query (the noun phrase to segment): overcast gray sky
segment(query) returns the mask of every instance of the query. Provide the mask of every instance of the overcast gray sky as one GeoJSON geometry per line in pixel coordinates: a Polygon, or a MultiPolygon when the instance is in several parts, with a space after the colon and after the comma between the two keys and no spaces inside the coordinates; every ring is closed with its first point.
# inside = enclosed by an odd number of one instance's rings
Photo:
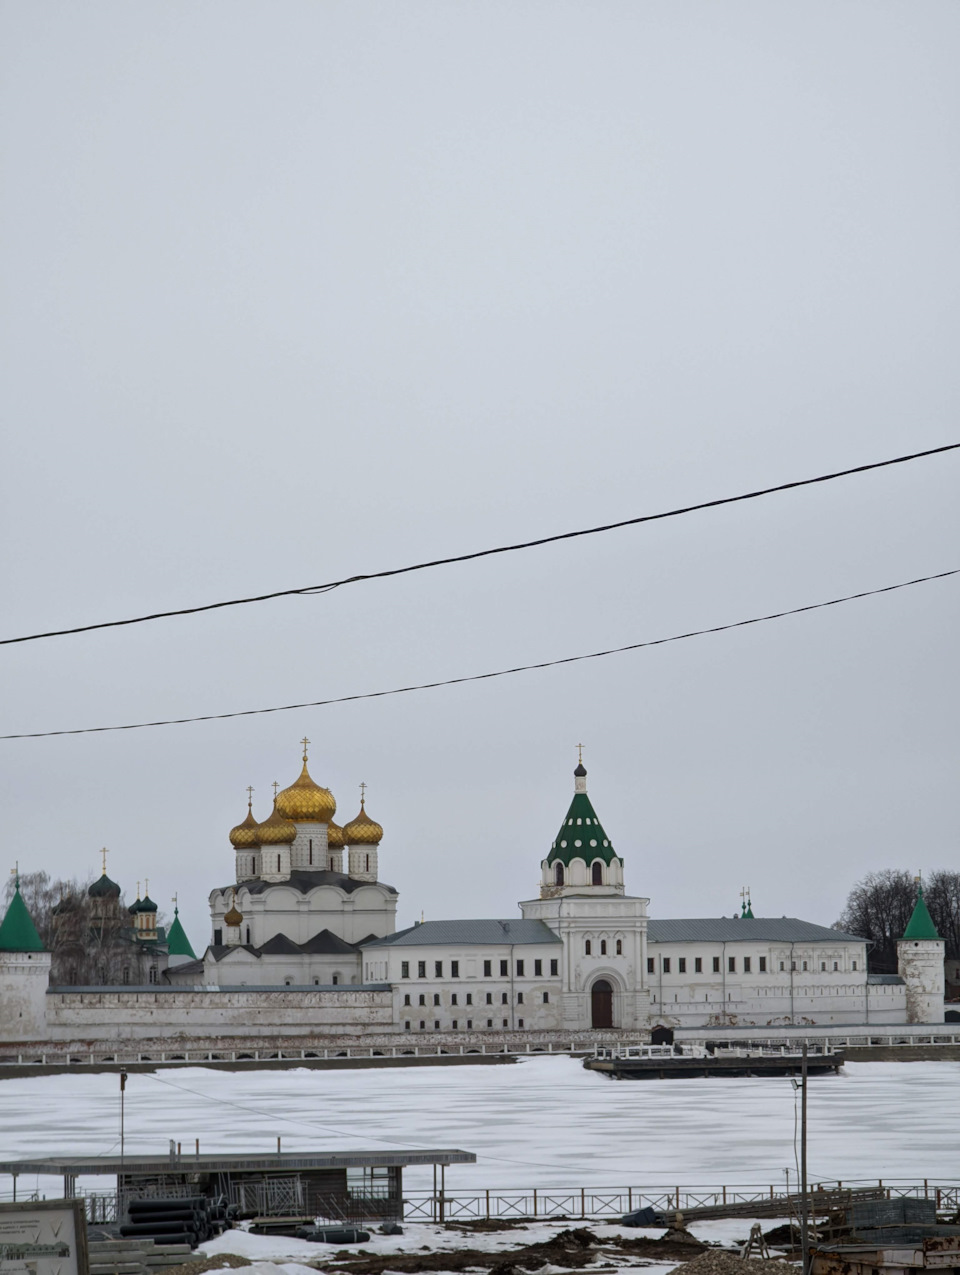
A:
{"type": "MultiPolygon", "coordinates": [[[[4,636],[297,585],[627,517],[957,440],[960,10],[955,3],[243,3],[22,3],[0,7],[4,636]]],[[[399,918],[508,915],[538,888],[539,867],[569,802],[577,740],[585,743],[591,795],[637,892],[658,916],[731,914],[749,884],[756,913],[833,922],[852,883],[869,868],[957,866],[957,582],[948,581],[731,633],[492,682],[325,709],[128,733],[2,743],[4,861],[68,876],[97,873],[100,846],[131,899],[141,878],[168,913],[173,892],[197,950],[209,939],[206,894],[234,877],[228,829],[244,816],[247,783],[264,818],[272,781],[292,782],[306,732],[314,778],[333,787],[341,823],[357,812],[360,780],[385,831],[380,874],[401,890],[399,918]]],[[[3,733],[96,725],[318,699],[554,658],[727,622],[960,566],[959,456],[953,454],[782,496],[498,559],[188,619],[1,648],[3,733]]]]}

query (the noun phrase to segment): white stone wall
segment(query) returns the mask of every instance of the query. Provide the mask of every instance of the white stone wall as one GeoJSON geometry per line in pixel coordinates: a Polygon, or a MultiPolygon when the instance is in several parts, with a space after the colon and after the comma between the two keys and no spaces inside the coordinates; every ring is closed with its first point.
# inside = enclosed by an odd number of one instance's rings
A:
{"type": "Polygon", "coordinates": [[[29,1040],[44,1036],[45,1030],[45,1007],[51,960],[50,954],[46,952],[21,953],[15,952],[0,952],[0,1041],[29,1040]]]}
{"type": "Polygon", "coordinates": [[[898,970],[906,985],[906,1020],[911,1023],[942,1023],[944,1019],[945,972],[944,963],[945,942],[940,939],[930,940],[901,940],[898,944],[898,970]]]}
{"type": "Polygon", "coordinates": [[[393,1027],[393,999],[390,990],[354,987],[341,989],[275,991],[213,990],[55,990],[46,995],[47,1027],[32,1038],[55,1041],[80,1039],[122,1042],[161,1038],[208,1038],[217,1034],[255,1038],[280,1034],[290,1037],[335,1037],[390,1031],[393,1027]]]}
{"type": "Polygon", "coordinates": [[[388,982],[393,985],[394,1021],[401,1032],[485,1032],[558,1030],[562,1025],[562,946],[550,942],[541,944],[441,945],[414,945],[364,948],[363,954],[364,982],[388,982]]]}
{"type": "Polygon", "coordinates": [[[241,946],[216,961],[208,949],[203,959],[203,970],[182,972],[174,968],[167,971],[167,982],[174,986],[193,988],[203,987],[250,988],[289,986],[357,986],[362,982],[359,953],[292,955],[255,955],[241,946]]]}

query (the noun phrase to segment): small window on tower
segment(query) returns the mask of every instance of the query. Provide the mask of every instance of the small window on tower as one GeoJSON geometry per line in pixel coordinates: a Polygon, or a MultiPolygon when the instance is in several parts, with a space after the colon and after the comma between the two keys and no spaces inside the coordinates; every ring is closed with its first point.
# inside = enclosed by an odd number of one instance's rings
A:
{"type": "Polygon", "coordinates": [[[590,956],[592,951],[591,939],[586,939],[584,946],[585,955],[590,956]]]}
{"type": "Polygon", "coordinates": [[[600,951],[601,955],[607,955],[607,941],[605,940],[601,940],[600,947],[600,951]]]}
{"type": "Polygon", "coordinates": [[[602,865],[598,860],[592,864],[592,885],[603,885],[602,865]]]}
{"type": "Polygon", "coordinates": [[[555,865],[555,869],[554,873],[556,886],[564,886],[564,868],[561,862],[557,861],[555,865]]]}
{"type": "Polygon", "coordinates": [[[618,939],[616,941],[616,955],[622,955],[622,940],[618,939]]]}

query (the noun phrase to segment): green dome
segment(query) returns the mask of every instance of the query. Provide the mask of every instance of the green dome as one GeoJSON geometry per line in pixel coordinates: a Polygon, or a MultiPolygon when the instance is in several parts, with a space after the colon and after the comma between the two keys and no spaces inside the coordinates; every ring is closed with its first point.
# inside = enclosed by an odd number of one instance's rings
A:
{"type": "Polygon", "coordinates": [[[120,886],[111,880],[104,871],[100,878],[90,885],[87,892],[89,897],[96,898],[112,897],[119,898],[121,891],[120,886]]]}
{"type": "Polygon", "coordinates": [[[17,880],[14,893],[3,921],[0,925],[0,951],[19,952],[41,952],[45,950],[34,923],[20,893],[19,880],[17,880]]]}

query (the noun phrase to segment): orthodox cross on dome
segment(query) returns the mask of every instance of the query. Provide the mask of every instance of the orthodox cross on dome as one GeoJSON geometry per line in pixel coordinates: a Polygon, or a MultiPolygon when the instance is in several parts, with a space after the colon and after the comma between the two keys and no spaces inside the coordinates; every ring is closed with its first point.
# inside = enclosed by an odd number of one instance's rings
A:
{"type": "Polygon", "coordinates": [[[578,749],[578,763],[582,765],[582,750],[584,746],[581,742],[576,745],[578,749]]]}
{"type": "Polygon", "coordinates": [[[252,795],[255,790],[252,785],[247,787],[246,791],[248,792],[248,806],[252,807],[252,795]]]}
{"type": "Polygon", "coordinates": [[[149,894],[149,884],[148,879],[144,879],[144,894],[146,898],[149,894]]]}
{"type": "Polygon", "coordinates": [[[273,784],[274,800],[276,800],[277,794],[279,787],[279,781],[273,781],[273,784]]]}
{"type": "Polygon", "coordinates": [[[16,860],[14,869],[10,869],[10,874],[15,876],[15,882],[18,889],[19,887],[19,862],[20,861],[16,860]]]}
{"type": "Polygon", "coordinates": [[[175,892],[174,896],[172,896],[171,900],[174,904],[175,908],[175,915],[178,910],[178,892],[175,892]]]}
{"type": "Polygon", "coordinates": [[[365,792],[367,786],[365,782],[361,782],[359,786],[361,793],[361,805],[363,806],[365,802],[365,792]]]}
{"type": "Polygon", "coordinates": [[[104,846],[101,850],[102,864],[102,875],[106,876],[107,874],[106,857],[109,852],[107,848],[104,846]]]}
{"type": "Polygon", "coordinates": [[[140,883],[138,880],[137,885],[137,900],[139,900],[141,896],[140,889],[140,883]]]}
{"type": "Polygon", "coordinates": [[[301,741],[300,741],[303,747],[303,760],[305,764],[307,761],[307,752],[308,746],[311,742],[305,735],[301,741]]]}

